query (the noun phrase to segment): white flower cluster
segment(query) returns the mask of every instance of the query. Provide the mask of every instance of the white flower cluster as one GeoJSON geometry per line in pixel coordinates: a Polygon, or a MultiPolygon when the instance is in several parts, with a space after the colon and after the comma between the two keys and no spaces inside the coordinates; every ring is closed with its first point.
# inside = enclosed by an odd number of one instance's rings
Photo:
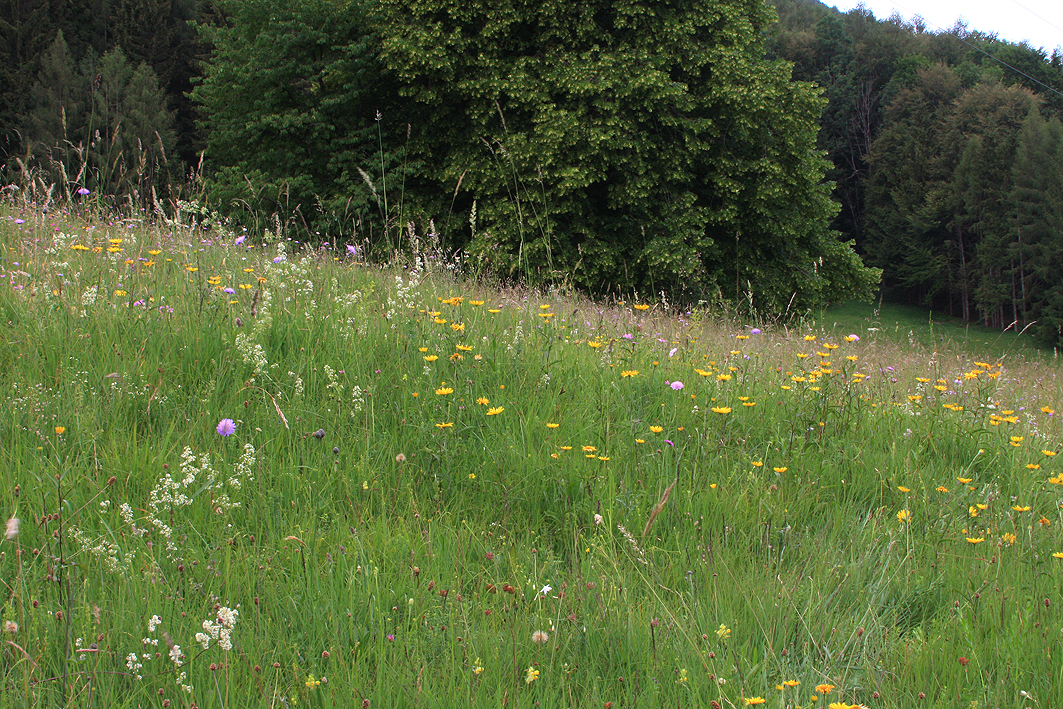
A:
{"type": "Polygon", "coordinates": [[[253,364],[255,368],[253,374],[256,376],[264,374],[269,366],[269,362],[264,349],[262,346],[245,333],[241,332],[236,335],[235,342],[235,346],[242,359],[245,364],[253,364]]]}
{"type": "Polygon", "coordinates": [[[208,619],[202,622],[202,626],[205,632],[197,633],[194,638],[205,650],[209,649],[212,640],[216,640],[221,648],[225,651],[231,650],[233,646],[231,636],[239,615],[239,609],[231,609],[224,606],[218,609],[214,622],[208,619]]]}
{"type": "Polygon", "coordinates": [[[353,405],[352,415],[357,412],[361,412],[363,410],[365,401],[364,398],[364,394],[360,386],[356,385],[352,387],[352,407],[353,405]]]}
{"type": "MultiPolygon", "coordinates": [[[[244,451],[239,460],[233,467],[233,471],[227,482],[230,489],[234,491],[238,491],[242,488],[243,480],[254,481],[253,470],[253,466],[255,462],[255,447],[249,442],[244,445],[244,451]]],[[[239,502],[230,504],[232,507],[239,506],[239,502]]]]}
{"type": "Polygon", "coordinates": [[[288,376],[294,380],[295,384],[293,396],[297,398],[303,396],[304,392],[304,383],[301,377],[299,377],[294,371],[289,371],[288,376]]]}
{"type": "Polygon", "coordinates": [[[326,364],[323,369],[329,382],[325,389],[336,391],[335,392],[338,398],[343,395],[344,386],[339,382],[335,372],[332,367],[326,364]]]}
{"type": "Polygon", "coordinates": [[[68,536],[75,541],[83,551],[102,560],[108,571],[117,574],[121,574],[125,571],[119,559],[120,549],[117,544],[112,541],[104,540],[94,543],[77,527],[69,526],[68,536]]]}
{"type": "Polygon", "coordinates": [[[88,307],[94,304],[98,297],[98,285],[92,285],[83,292],[81,298],[81,303],[82,307],[88,307]]]}

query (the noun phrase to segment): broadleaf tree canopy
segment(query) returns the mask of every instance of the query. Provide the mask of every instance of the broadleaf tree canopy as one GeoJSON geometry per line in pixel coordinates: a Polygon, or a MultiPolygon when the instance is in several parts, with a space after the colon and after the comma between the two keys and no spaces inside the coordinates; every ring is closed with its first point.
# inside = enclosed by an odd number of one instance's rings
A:
{"type": "Polygon", "coordinates": [[[441,198],[438,206],[462,215],[476,204],[477,220],[469,251],[502,271],[527,277],[564,276],[597,292],[614,288],[683,291],[690,297],[752,298],[763,307],[805,306],[836,298],[868,294],[879,278],[827,226],[837,210],[823,177],[828,165],[815,148],[817,122],[823,103],[815,87],[792,81],[788,63],[764,60],[762,33],[775,14],[762,0],[593,0],[576,4],[563,0],[382,0],[378,20],[385,64],[398,80],[400,92],[418,107],[411,149],[418,153],[441,198]]]}

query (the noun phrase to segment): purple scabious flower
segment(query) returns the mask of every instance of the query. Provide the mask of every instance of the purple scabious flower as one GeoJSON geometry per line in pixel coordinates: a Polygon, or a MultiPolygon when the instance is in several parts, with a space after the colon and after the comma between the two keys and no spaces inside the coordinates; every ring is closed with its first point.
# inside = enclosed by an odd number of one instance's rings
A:
{"type": "Polygon", "coordinates": [[[674,390],[680,390],[684,388],[684,384],[680,381],[672,381],[670,387],[674,390]]]}
{"type": "Polygon", "coordinates": [[[232,419],[226,418],[219,421],[216,428],[217,433],[221,436],[226,437],[231,435],[235,432],[236,426],[235,422],[232,419]]]}
{"type": "Polygon", "coordinates": [[[358,255],[358,248],[354,245],[348,244],[346,247],[347,253],[352,256],[357,257],[358,255]]]}
{"type": "Polygon", "coordinates": [[[91,192],[90,190],[85,187],[82,187],[77,190],[77,194],[82,196],[86,196],[90,194],[91,192]]]}
{"type": "Polygon", "coordinates": [[[761,334],[762,331],[758,328],[753,328],[750,332],[751,334],[756,335],[761,334]]]}
{"type": "Polygon", "coordinates": [[[224,287],[223,292],[230,295],[235,294],[235,290],[233,288],[229,287],[224,287]]]}
{"type": "Polygon", "coordinates": [[[234,240],[234,245],[242,245],[244,242],[246,237],[243,235],[241,235],[234,240]]]}

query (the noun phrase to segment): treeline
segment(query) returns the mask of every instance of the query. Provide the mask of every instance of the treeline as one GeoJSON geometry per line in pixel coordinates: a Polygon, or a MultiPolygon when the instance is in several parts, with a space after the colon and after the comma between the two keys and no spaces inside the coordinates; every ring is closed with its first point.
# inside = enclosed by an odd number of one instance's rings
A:
{"type": "Polygon", "coordinates": [[[188,166],[197,164],[197,153],[206,144],[189,91],[201,70],[199,60],[209,54],[194,24],[217,19],[205,0],[0,0],[0,155],[4,162],[5,181],[30,189],[41,201],[54,200],[83,186],[105,196],[132,199],[141,208],[166,198],[184,182],[188,166]]]}
{"type": "Polygon", "coordinates": [[[865,10],[842,14],[809,0],[776,0],[780,18],[769,42],[769,51],[794,63],[794,76],[823,86],[829,102],[821,120],[819,143],[834,165],[835,196],[843,206],[834,226],[855,238],[866,263],[883,268],[883,288],[887,297],[921,304],[994,327],[1029,328],[1047,342],[1063,345],[1063,126],[1063,55],[1000,41],[996,37],[958,25],[945,32],[931,32],[917,20],[907,24],[896,17],[878,22],[865,10]]]}
{"type": "Polygon", "coordinates": [[[80,187],[145,209],[170,210],[178,196],[193,197],[257,229],[282,226],[312,238],[359,243],[364,251],[391,254],[413,234],[484,269],[533,280],[560,280],[601,292],[612,288],[667,291],[688,299],[725,299],[771,310],[793,310],[875,290],[880,270],[885,294],[998,326],[1030,327],[1048,341],[1059,341],[1063,320],[1063,274],[1054,264],[1061,250],[1063,58],[957,26],[944,33],[893,18],[878,21],[863,9],[842,14],[813,0],[775,0],[779,19],[761,0],[535,2],[452,2],[440,0],[0,0],[0,142],[6,179],[47,200],[80,187]]]}

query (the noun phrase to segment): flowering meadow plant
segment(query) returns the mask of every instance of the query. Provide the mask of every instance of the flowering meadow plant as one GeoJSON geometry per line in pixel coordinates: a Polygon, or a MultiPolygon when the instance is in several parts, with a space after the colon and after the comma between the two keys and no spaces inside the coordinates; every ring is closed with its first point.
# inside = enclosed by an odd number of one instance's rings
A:
{"type": "Polygon", "coordinates": [[[1058,577],[1063,571],[1063,482],[1058,365],[1013,337],[1000,343],[956,329],[957,342],[882,322],[886,312],[789,323],[746,321],[718,307],[681,308],[654,298],[592,302],[558,289],[489,288],[470,278],[411,225],[397,265],[370,264],[368,247],[304,245],[282,232],[241,233],[48,210],[9,201],[0,222],[0,299],[6,336],[0,352],[0,465],[9,473],[0,495],[7,522],[0,544],[0,575],[10,592],[2,613],[1,706],[52,706],[89,701],[100,706],[499,706],[911,707],[1047,705],[1063,694],[1058,577]]]}

